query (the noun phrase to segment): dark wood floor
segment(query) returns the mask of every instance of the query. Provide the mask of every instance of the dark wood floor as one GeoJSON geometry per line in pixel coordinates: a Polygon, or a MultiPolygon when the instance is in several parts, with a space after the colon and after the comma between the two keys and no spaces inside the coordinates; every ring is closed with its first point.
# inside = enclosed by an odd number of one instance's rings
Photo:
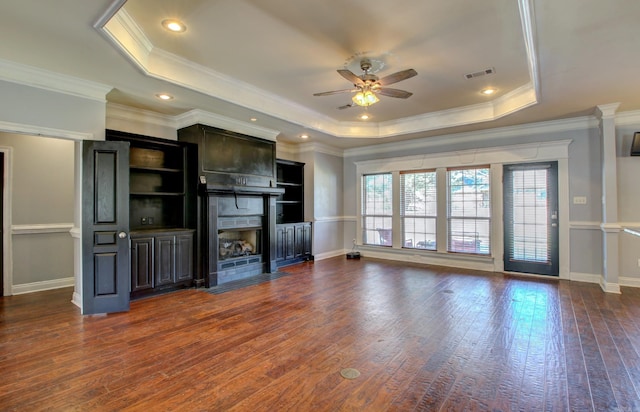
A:
{"type": "Polygon", "coordinates": [[[200,290],[188,290],[133,302],[130,313],[85,317],[70,303],[71,291],[67,289],[0,298],[0,410],[33,411],[37,410],[254,411],[402,411],[421,410],[640,411],[640,289],[623,288],[623,295],[604,294],[597,285],[551,280],[539,280],[366,259],[358,261],[341,257],[287,268],[293,275],[215,296],[200,290]],[[351,381],[340,376],[342,368],[356,368],[362,375],[351,381]]]}

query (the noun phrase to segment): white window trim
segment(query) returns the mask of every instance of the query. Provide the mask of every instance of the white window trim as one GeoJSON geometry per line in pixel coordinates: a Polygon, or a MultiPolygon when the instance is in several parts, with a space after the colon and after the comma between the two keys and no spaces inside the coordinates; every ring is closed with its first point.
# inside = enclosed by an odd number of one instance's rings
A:
{"type": "MultiPolygon", "coordinates": [[[[356,162],[356,195],[357,214],[356,240],[368,256],[394,260],[411,261],[423,263],[500,272],[504,271],[503,256],[504,247],[503,222],[499,217],[503,215],[502,168],[504,164],[526,163],[542,161],[558,161],[559,243],[559,279],[570,279],[569,266],[570,258],[569,231],[568,148],[572,140],[558,140],[554,141],[524,144],[407,156],[361,161],[356,162]],[[400,228],[399,199],[399,172],[404,171],[481,165],[489,164],[491,169],[492,243],[490,256],[468,256],[455,253],[446,253],[439,244],[437,252],[401,248],[401,232],[394,230],[393,247],[380,248],[373,246],[362,246],[361,207],[361,183],[363,174],[384,173],[393,172],[394,205],[393,228],[400,228]]],[[[438,222],[439,237],[443,229],[438,222]]]]}

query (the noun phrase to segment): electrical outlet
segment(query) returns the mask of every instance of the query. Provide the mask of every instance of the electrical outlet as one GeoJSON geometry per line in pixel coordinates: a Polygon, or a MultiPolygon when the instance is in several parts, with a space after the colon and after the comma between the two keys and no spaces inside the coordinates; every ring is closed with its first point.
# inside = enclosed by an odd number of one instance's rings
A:
{"type": "Polygon", "coordinates": [[[587,198],[584,196],[574,196],[573,199],[573,204],[580,205],[586,205],[587,203],[587,198]]]}
{"type": "Polygon", "coordinates": [[[141,220],[141,225],[147,225],[148,223],[147,217],[142,217],[141,220]]]}

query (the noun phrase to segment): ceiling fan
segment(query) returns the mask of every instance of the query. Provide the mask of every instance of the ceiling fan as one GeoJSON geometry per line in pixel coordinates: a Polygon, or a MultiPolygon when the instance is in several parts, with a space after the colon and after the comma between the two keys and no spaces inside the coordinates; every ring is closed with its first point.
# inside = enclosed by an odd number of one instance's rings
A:
{"type": "MultiPolygon", "coordinates": [[[[397,72],[381,78],[373,74],[368,73],[372,67],[371,61],[365,58],[360,61],[360,67],[365,73],[359,76],[347,69],[340,69],[336,71],[346,79],[352,82],[355,88],[316,93],[313,96],[324,96],[342,93],[357,93],[352,97],[352,101],[357,105],[367,107],[379,101],[378,94],[390,97],[406,99],[413,94],[407,91],[385,87],[386,86],[416,76],[417,72],[413,69],[409,69],[397,72]]],[[[343,109],[354,106],[351,103],[338,108],[343,109]]]]}

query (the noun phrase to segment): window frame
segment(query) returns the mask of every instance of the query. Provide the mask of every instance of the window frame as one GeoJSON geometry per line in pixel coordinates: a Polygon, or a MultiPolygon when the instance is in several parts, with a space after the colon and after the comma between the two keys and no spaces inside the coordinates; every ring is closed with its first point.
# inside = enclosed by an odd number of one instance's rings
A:
{"type": "MultiPolygon", "coordinates": [[[[399,208],[400,220],[400,230],[402,247],[409,249],[425,250],[429,250],[433,251],[437,250],[438,240],[438,203],[441,197],[438,192],[438,174],[437,169],[408,170],[403,170],[399,172],[400,180],[399,188],[400,204],[399,208]],[[407,215],[406,205],[407,205],[405,185],[406,176],[421,174],[433,174],[432,182],[435,201],[432,214],[411,215],[407,215]],[[407,238],[407,219],[423,219],[425,229],[421,232],[413,231],[413,238],[407,238]],[[433,220],[433,241],[427,240],[427,235],[432,234],[425,231],[429,220],[433,220]],[[424,240],[417,240],[417,234],[424,235],[424,240]]],[[[431,190],[425,186],[425,198],[431,190]]],[[[425,200],[425,205],[430,202],[425,200]]],[[[414,190],[414,197],[417,192],[414,190]]]]}
{"type": "Polygon", "coordinates": [[[491,201],[492,181],[491,165],[480,165],[449,167],[446,171],[446,199],[447,214],[446,219],[447,223],[446,244],[447,253],[459,253],[491,256],[492,232],[493,201],[491,201]],[[462,195],[462,201],[454,201],[453,196],[451,173],[459,171],[464,172],[486,170],[488,180],[483,184],[488,186],[486,193],[486,200],[484,194],[482,201],[477,199],[478,194],[477,183],[469,184],[464,183],[464,174],[462,184],[455,186],[461,188],[462,192],[454,195],[462,195]],[[463,230],[454,232],[454,220],[462,224],[463,228],[468,226],[468,222],[473,222],[474,231],[463,230]],[[479,216],[478,211],[483,202],[487,202],[488,216],[479,216]],[[477,229],[479,222],[486,222],[486,236],[481,235],[477,229]],[[462,203],[462,214],[454,216],[453,207],[462,203]],[[476,213],[471,216],[467,215],[469,210],[466,206],[473,202],[476,213]],[[467,191],[467,188],[476,186],[476,191],[467,191]],[[470,196],[477,198],[470,202],[466,199],[470,196]]]}
{"type": "MultiPolygon", "coordinates": [[[[360,217],[359,221],[361,226],[361,244],[369,246],[393,247],[394,209],[394,190],[395,186],[392,172],[382,172],[380,173],[371,173],[363,174],[360,180],[361,184],[360,199],[360,217]],[[367,186],[364,181],[368,178],[373,176],[383,176],[389,178],[390,199],[383,199],[382,202],[390,201],[390,210],[389,214],[379,213],[366,213],[367,186]],[[380,225],[374,223],[374,228],[369,228],[365,222],[369,219],[379,222],[383,222],[388,220],[390,223],[388,228],[385,222],[380,225]],[[378,236],[371,234],[378,239],[378,242],[369,242],[367,233],[376,231],[378,236]]],[[[383,203],[383,209],[385,208],[383,203]]]]}
{"type": "MultiPolygon", "coordinates": [[[[352,227],[353,238],[362,251],[372,257],[406,260],[441,265],[453,265],[457,267],[472,267],[479,270],[503,272],[504,268],[502,256],[504,245],[503,233],[504,227],[501,217],[503,212],[502,169],[504,164],[528,163],[536,161],[558,161],[558,166],[560,279],[570,279],[570,253],[569,188],[569,149],[572,139],[565,139],[519,143],[504,142],[506,145],[457,150],[441,150],[441,146],[454,144],[449,137],[444,141],[437,138],[430,138],[416,143],[412,150],[419,150],[421,154],[409,155],[398,154],[403,149],[385,145],[371,147],[364,151],[355,150],[345,155],[345,186],[354,185],[354,197],[344,196],[345,211],[353,210],[356,216],[344,216],[345,229],[352,227]],[[472,166],[478,164],[491,164],[492,184],[491,194],[492,212],[492,250],[490,256],[453,253],[446,253],[446,236],[438,239],[438,251],[424,251],[402,248],[399,235],[392,249],[370,247],[362,244],[360,211],[361,199],[361,175],[366,174],[392,172],[395,179],[399,179],[399,170],[418,170],[428,168],[443,169],[458,166],[472,166]]],[[[446,233],[446,222],[439,221],[437,228],[440,234],[446,233]]],[[[438,173],[438,184],[446,184],[446,174],[438,173]]],[[[475,134],[461,137],[462,141],[468,142],[479,137],[475,134]]],[[[400,228],[400,216],[396,214],[393,221],[394,227],[400,228]]],[[[443,203],[439,202],[438,215],[446,216],[446,208],[440,209],[443,203]]],[[[352,240],[348,238],[345,245],[349,250],[352,246],[352,240]]],[[[490,133],[491,138],[500,138],[503,136],[490,133]]],[[[325,218],[319,218],[321,223],[325,218]]],[[[515,135],[508,133],[511,138],[515,135]]]]}

